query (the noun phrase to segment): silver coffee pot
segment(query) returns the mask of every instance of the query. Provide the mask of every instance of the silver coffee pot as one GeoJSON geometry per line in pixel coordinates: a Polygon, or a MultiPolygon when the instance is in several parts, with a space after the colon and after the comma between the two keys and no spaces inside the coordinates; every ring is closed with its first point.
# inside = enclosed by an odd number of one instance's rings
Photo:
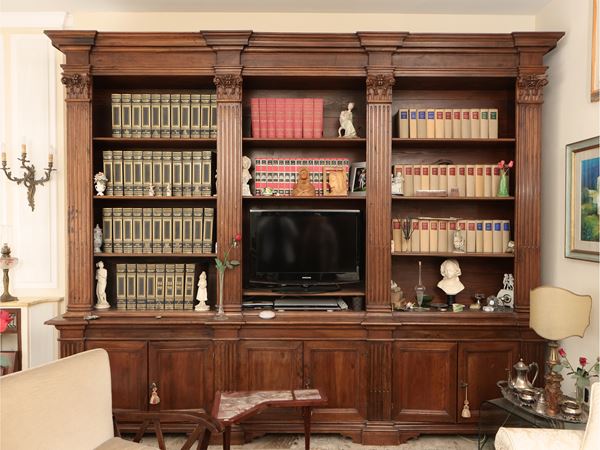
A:
{"type": "Polygon", "coordinates": [[[516,373],[517,374],[513,377],[511,372],[509,370],[509,377],[508,382],[509,386],[516,390],[532,389],[539,372],[539,368],[537,363],[533,362],[528,365],[524,363],[522,357],[513,367],[516,373]],[[535,368],[535,374],[530,382],[528,377],[529,373],[534,366],[535,368]]]}

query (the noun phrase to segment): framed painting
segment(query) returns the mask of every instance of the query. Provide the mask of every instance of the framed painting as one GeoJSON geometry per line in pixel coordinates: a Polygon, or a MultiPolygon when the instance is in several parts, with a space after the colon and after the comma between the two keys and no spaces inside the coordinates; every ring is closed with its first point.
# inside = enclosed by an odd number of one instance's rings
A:
{"type": "Polygon", "coordinates": [[[600,137],[596,137],[566,145],[566,222],[565,257],[598,262],[600,258],[600,251],[599,224],[600,210],[598,206],[600,186],[600,137]]]}
{"type": "Polygon", "coordinates": [[[351,181],[350,186],[351,193],[354,195],[366,195],[367,181],[366,162],[358,162],[356,163],[352,163],[351,167],[350,176],[351,181]]]}
{"type": "Polygon", "coordinates": [[[348,192],[348,183],[346,171],[344,167],[332,166],[327,166],[323,168],[323,196],[346,196],[348,192]]]}

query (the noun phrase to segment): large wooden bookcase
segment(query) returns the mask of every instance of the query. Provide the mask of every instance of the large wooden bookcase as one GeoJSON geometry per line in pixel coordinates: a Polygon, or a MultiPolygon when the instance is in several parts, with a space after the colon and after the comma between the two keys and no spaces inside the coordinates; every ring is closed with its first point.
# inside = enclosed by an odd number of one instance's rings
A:
{"type": "MultiPolygon", "coordinates": [[[[55,47],[65,54],[62,81],[66,88],[68,244],[68,312],[49,322],[59,328],[62,357],[100,346],[110,352],[114,407],[137,409],[210,408],[215,390],[296,388],[301,386],[322,388],[329,399],[329,407],[314,411],[314,431],[340,433],[367,444],[395,444],[422,433],[475,432],[480,401],[499,396],[495,383],[518,358],[543,362],[544,342],[528,328],[529,290],[540,283],[540,205],[541,111],[547,76],[542,57],[556,46],[563,33],[461,34],[424,34],[365,32],[346,34],[255,33],[250,31],[215,31],[191,33],[111,33],[91,31],[47,31],[55,47]],[[247,218],[250,207],[291,208],[351,208],[363,211],[365,219],[365,284],[351,295],[365,296],[364,311],[282,313],[269,322],[241,309],[243,296],[256,293],[247,289],[247,245],[236,251],[243,267],[227,272],[224,293],[228,321],[215,321],[212,313],[173,311],[99,311],[99,320],[84,320],[94,305],[94,263],[101,258],[111,270],[117,258],[127,262],[192,262],[206,265],[212,287],[216,269],[209,258],[152,255],[94,256],[91,233],[103,206],[172,206],[178,201],[190,206],[213,206],[216,211],[216,234],[221,251],[238,231],[247,237],[247,218]],[[439,266],[445,255],[391,255],[391,218],[408,214],[510,219],[516,247],[515,257],[465,256],[460,259],[466,289],[458,300],[469,298],[474,292],[496,293],[504,273],[515,273],[515,312],[505,313],[391,312],[390,279],[394,278],[407,293],[416,283],[416,262],[423,260],[423,279],[428,291],[439,297],[439,266]],[[92,177],[101,167],[102,149],[216,149],[216,196],[206,199],[93,198],[92,177]],[[218,125],[217,140],[131,140],[110,138],[110,93],[216,88],[218,125]],[[241,155],[344,156],[367,164],[369,176],[366,198],[241,198],[241,155]],[[515,159],[510,199],[423,199],[393,198],[390,192],[392,163],[429,163],[442,158],[465,164],[515,159]],[[499,138],[490,141],[398,139],[393,128],[393,115],[408,105],[415,107],[499,108],[499,138]],[[320,139],[256,139],[250,135],[250,99],[254,97],[324,97],[324,137],[320,139]],[[350,101],[356,102],[355,121],[360,139],[336,139],[339,112],[350,101]],[[157,383],[161,404],[148,405],[151,383],[157,383]],[[460,415],[467,388],[472,411],[469,420],[460,415]]],[[[237,437],[249,439],[269,431],[301,431],[300,417],[295,410],[275,415],[266,413],[237,429],[237,437]]]]}

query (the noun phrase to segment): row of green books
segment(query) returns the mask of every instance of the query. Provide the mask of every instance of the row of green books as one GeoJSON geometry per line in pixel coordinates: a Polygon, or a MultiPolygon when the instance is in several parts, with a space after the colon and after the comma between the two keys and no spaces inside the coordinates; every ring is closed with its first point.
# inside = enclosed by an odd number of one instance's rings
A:
{"type": "Polygon", "coordinates": [[[193,310],[194,303],[196,264],[116,264],[116,309],[121,310],[193,310]]]}
{"type": "Polygon", "coordinates": [[[111,94],[111,104],[112,138],[182,138],[216,138],[217,122],[217,108],[216,95],[213,91],[198,93],[115,93],[111,94]]]}
{"type": "Polygon", "coordinates": [[[108,253],[125,253],[129,254],[150,253],[213,253],[213,238],[214,208],[102,208],[103,236],[103,252],[108,253]]]}
{"type": "Polygon", "coordinates": [[[212,195],[213,188],[212,155],[212,150],[179,151],[103,150],[103,171],[108,180],[106,187],[106,195],[123,196],[184,196],[195,197],[212,195]]]}

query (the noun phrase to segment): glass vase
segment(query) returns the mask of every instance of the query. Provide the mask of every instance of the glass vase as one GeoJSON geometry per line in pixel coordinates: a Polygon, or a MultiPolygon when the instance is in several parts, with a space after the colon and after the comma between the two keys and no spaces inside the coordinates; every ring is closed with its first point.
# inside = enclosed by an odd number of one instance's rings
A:
{"type": "Polygon", "coordinates": [[[218,273],[219,285],[219,294],[217,307],[217,311],[215,316],[215,320],[228,320],[228,317],[225,315],[223,303],[223,295],[224,275],[225,271],[220,271],[219,269],[218,273]]]}
{"type": "Polygon", "coordinates": [[[580,405],[584,404],[585,396],[585,390],[589,385],[589,379],[583,378],[576,378],[575,389],[575,398],[576,402],[580,405]]]}
{"type": "Polygon", "coordinates": [[[499,197],[508,197],[509,195],[509,177],[507,172],[501,169],[500,173],[500,177],[497,195],[499,197]]]}

